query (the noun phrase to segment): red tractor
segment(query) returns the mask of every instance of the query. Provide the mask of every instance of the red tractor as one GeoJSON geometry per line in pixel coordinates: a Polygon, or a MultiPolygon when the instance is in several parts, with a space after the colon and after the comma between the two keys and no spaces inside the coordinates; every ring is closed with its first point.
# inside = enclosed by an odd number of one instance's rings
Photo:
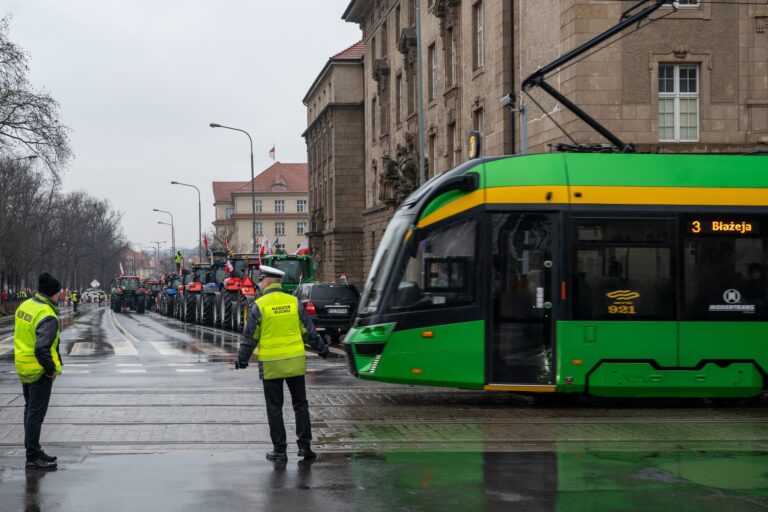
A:
{"type": "Polygon", "coordinates": [[[218,316],[220,320],[220,328],[241,332],[244,327],[245,317],[248,305],[257,297],[257,289],[255,281],[258,275],[258,258],[254,255],[242,254],[230,257],[228,262],[232,267],[228,277],[224,280],[219,304],[220,312],[218,316]]]}

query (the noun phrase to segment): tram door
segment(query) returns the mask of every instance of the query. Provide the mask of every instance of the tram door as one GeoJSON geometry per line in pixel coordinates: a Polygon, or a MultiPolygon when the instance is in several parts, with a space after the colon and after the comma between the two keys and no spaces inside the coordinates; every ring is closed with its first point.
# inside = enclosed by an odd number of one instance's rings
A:
{"type": "Polygon", "coordinates": [[[500,213],[491,215],[492,270],[490,336],[490,346],[488,352],[489,383],[497,384],[549,385],[553,383],[554,363],[552,349],[553,329],[554,258],[554,216],[545,214],[517,213],[500,213]]]}

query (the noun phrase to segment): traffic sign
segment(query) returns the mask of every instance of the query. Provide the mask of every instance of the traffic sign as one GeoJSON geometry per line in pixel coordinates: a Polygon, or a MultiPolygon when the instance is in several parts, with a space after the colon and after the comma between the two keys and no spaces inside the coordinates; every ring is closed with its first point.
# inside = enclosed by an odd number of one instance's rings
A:
{"type": "Polygon", "coordinates": [[[98,288],[100,285],[99,281],[95,280],[94,280],[90,283],[92,288],[98,288]]]}

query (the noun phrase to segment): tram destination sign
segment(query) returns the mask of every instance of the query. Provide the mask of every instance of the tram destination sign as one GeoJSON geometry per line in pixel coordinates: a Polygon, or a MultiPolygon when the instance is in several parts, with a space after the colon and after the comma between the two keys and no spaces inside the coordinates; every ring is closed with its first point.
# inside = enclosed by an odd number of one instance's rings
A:
{"type": "Polygon", "coordinates": [[[718,235],[734,237],[760,235],[760,223],[754,219],[734,218],[710,218],[706,219],[692,219],[687,224],[687,232],[694,235],[718,235]]]}

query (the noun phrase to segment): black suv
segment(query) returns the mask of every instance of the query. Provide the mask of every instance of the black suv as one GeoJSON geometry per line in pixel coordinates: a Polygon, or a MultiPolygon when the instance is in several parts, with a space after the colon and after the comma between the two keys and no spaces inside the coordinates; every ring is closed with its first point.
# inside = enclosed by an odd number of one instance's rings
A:
{"type": "Polygon", "coordinates": [[[355,316],[360,296],[358,291],[353,285],[329,283],[305,283],[299,285],[294,293],[299,299],[312,320],[317,330],[330,336],[331,342],[336,343],[340,340],[341,335],[347,332],[351,326],[355,316]]]}

